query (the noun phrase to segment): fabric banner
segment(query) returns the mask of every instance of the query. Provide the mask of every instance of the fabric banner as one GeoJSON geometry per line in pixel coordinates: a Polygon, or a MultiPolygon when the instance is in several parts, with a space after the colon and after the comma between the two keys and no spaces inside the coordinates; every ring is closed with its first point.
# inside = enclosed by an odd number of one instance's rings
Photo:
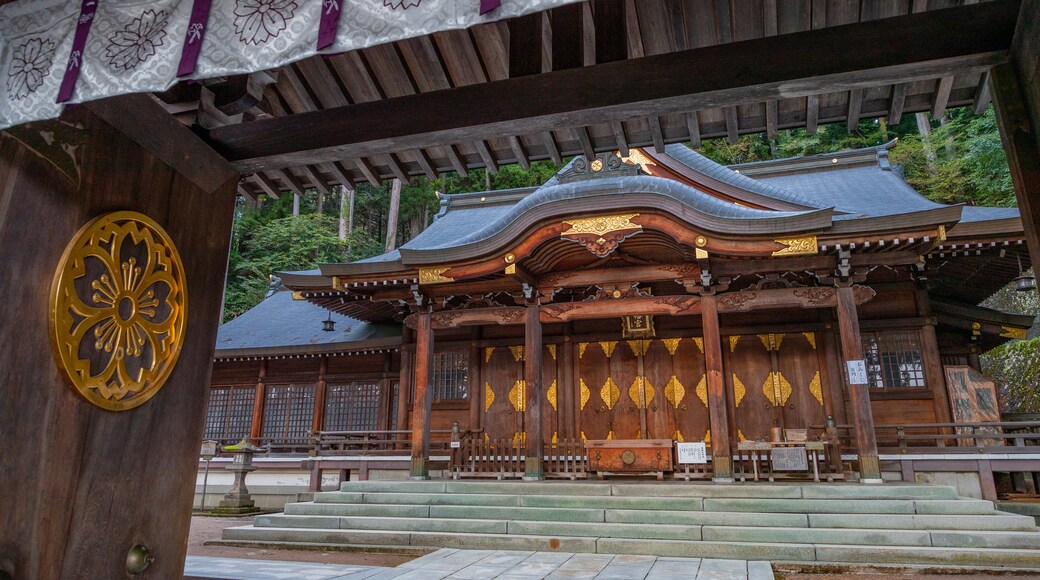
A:
{"type": "MultiPolygon", "coordinates": [[[[334,39],[321,53],[339,53],[445,30],[458,29],[566,5],[577,0],[503,0],[495,7],[497,0],[336,0],[337,22],[333,21],[324,0],[211,0],[204,35],[189,34],[193,21],[194,0],[99,0],[81,53],[78,77],[67,103],[79,103],[128,93],[165,91],[177,82],[182,59],[185,55],[195,60],[194,72],[182,78],[203,79],[272,69],[318,54],[320,32],[334,39]],[[195,37],[201,46],[185,48],[185,42],[195,37]]],[[[67,0],[19,0],[0,7],[0,129],[36,120],[57,118],[63,106],[55,101],[74,47],[81,5],[67,0]]]]}

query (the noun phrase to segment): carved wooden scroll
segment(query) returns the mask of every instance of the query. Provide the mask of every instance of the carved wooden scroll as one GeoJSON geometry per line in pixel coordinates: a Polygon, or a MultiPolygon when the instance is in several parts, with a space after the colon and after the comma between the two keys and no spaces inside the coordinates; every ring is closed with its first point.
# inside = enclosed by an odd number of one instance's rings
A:
{"type": "Polygon", "coordinates": [[[633,223],[629,220],[639,216],[639,213],[604,216],[566,220],[563,223],[571,227],[561,233],[561,237],[580,244],[597,256],[602,258],[607,256],[615,250],[623,240],[642,231],[642,226],[633,223]]]}
{"type": "MultiPolygon", "coordinates": [[[[797,287],[760,290],[749,290],[720,294],[717,298],[719,312],[741,312],[788,307],[809,308],[832,308],[837,306],[836,289],[832,287],[797,287]]],[[[876,293],[871,287],[855,285],[852,289],[856,304],[861,305],[872,299],[876,293]]]]}

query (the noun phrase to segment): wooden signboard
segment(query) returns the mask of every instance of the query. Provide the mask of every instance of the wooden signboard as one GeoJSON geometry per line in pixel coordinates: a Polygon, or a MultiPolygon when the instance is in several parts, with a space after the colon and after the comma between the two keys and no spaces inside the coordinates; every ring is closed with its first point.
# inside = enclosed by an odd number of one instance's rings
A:
{"type": "Polygon", "coordinates": [[[771,463],[773,471],[808,471],[808,461],[805,447],[777,447],[773,448],[770,454],[771,463]]]}

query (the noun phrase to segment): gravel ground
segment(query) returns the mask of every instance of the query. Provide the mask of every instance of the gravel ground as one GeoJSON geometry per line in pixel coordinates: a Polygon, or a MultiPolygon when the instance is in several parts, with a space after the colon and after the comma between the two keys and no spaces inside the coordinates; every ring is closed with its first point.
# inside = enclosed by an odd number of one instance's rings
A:
{"type": "Polygon", "coordinates": [[[252,522],[253,517],[235,518],[225,518],[198,516],[193,516],[189,535],[188,548],[188,555],[268,560],[276,560],[391,567],[395,567],[415,558],[415,556],[361,552],[310,550],[293,550],[212,545],[207,546],[204,542],[220,539],[223,528],[247,525],[252,522]]]}

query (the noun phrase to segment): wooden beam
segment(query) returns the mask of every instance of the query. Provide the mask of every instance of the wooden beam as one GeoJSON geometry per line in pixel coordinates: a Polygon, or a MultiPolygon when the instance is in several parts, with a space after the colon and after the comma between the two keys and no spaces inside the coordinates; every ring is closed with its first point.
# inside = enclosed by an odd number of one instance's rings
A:
{"type": "Polygon", "coordinates": [[[543,294],[550,295],[554,290],[571,287],[582,287],[596,285],[606,285],[688,279],[696,279],[700,277],[701,269],[696,263],[678,263],[675,264],[628,266],[600,269],[553,272],[545,275],[538,279],[536,285],[543,294]]]}
{"type": "Polygon", "coordinates": [[[766,127],[768,140],[775,141],[777,138],[778,108],[778,104],[777,100],[770,100],[766,102],[766,127]]]}
{"type": "Polygon", "coordinates": [[[685,114],[687,123],[688,133],[692,148],[700,148],[701,144],[701,138],[700,125],[697,111],[692,111],[685,114]]]}
{"type": "Polygon", "coordinates": [[[478,140],[474,142],[474,146],[488,170],[493,174],[498,172],[499,168],[498,163],[489,148],[486,142],[482,140],[478,140]]]}
{"type": "Polygon", "coordinates": [[[848,98],[847,129],[850,132],[856,131],[858,127],[861,115],[861,111],[863,99],[863,89],[854,89],[849,92],[848,98]]]}
{"type": "Polygon", "coordinates": [[[238,194],[247,199],[254,202],[258,201],[258,196],[252,188],[248,186],[247,182],[240,182],[237,187],[238,194]]]}
{"type": "Polygon", "coordinates": [[[392,172],[402,183],[409,183],[409,177],[401,165],[395,154],[391,153],[387,155],[388,165],[392,172]]]}
{"type": "Polygon", "coordinates": [[[355,190],[355,183],[348,173],[339,162],[334,162],[327,164],[337,182],[352,191],[355,190]]]}
{"type": "Polygon", "coordinates": [[[305,165],[300,167],[304,174],[321,195],[330,195],[331,190],[326,182],[320,176],[313,166],[305,165]]]}
{"type": "MultiPolygon", "coordinates": [[[[1017,15],[1018,2],[992,2],[669,53],[360,104],[210,129],[209,142],[242,171],[374,154],[446,143],[484,139],[504,134],[535,133],[559,128],[562,121],[572,127],[613,120],[639,118],[742,103],[753,93],[760,100],[798,97],[977,71],[1005,61],[1017,15]],[[843,50],[821,51],[819,46],[841,46],[843,50]]],[[[819,96],[809,111],[818,117],[819,96]]]]}
{"type": "Polygon", "coordinates": [[[382,187],[382,181],[379,174],[371,162],[366,157],[360,157],[355,160],[362,173],[371,184],[377,187],[382,187]]]}
{"type": "Polygon", "coordinates": [[[1022,221],[1031,264],[1035,272],[1040,272],[1040,89],[1035,84],[1023,86],[1016,68],[1012,63],[993,67],[991,74],[993,101],[1001,137],[1008,163],[1022,221]],[[1031,114],[1031,108],[1038,114],[1031,114]]]}
{"type": "Polygon", "coordinates": [[[509,77],[515,78],[538,74],[542,72],[542,30],[544,14],[539,12],[507,20],[509,35],[509,77]]]}
{"type": "Polygon", "coordinates": [[[444,147],[444,149],[452,165],[461,177],[468,177],[468,172],[467,167],[463,160],[461,155],[455,144],[449,144],[444,147]]]}
{"type": "Polygon", "coordinates": [[[549,10],[549,18],[552,30],[552,70],[562,70],[581,67],[584,63],[584,52],[583,3],[573,3],[549,10]]]}
{"type": "Polygon", "coordinates": [[[735,106],[724,107],[726,123],[727,139],[730,144],[735,144],[739,142],[739,132],[737,110],[735,106]]]}
{"type": "Polygon", "coordinates": [[[530,168],[530,162],[528,157],[518,136],[509,136],[507,139],[515,158],[522,168],[526,170],[530,168]]]}
{"type": "Polygon", "coordinates": [[[435,181],[439,177],[437,172],[433,165],[432,161],[424,149],[420,148],[413,151],[413,153],[416,159],[423,171],[430,181],[435,181]]]}
{"type": "Polygon", "coordinates": [[[817,128],[819,116],[819,95],[813,94],[807,96],[806,117],[805,125],[806,127],[806,133],[809,135],[815,135],[817,128]]]}
{"type": "Polygon", "coordinates": [[[562,157],[554,136],[552,131],[546,131],[542,133],[543,141],[549,157],[555,165],[562,165],[562,157]]]}
{"type": "Polygon", "coordinates": [[[587,127],[583,126],[574,129],[574,132],[580,144],[583,153],[590,161],[595,158],[595,153],[587,127]]]}
{"type": "Polygon", "coordinates": [[[272,179],[262,172],[257,172],[252,177],[254,182],[269,196],[274,199],[279,199],[281,194],[281,189],[272,179]]]}
{"type": "Polygon", "coordinates": [[[909,83],[896,83],[893,88],[889,112],[888,121],[891,126],[899,123],[902,116],[909,83]]]}
{"type": "Polygon", "coordinates": [[[627,137],[626,138],[624,127],[622,122],[616,121],[611,123],[611,127],[614,137],[616,145],[622,157],[628,157],[630,153],[627,137]]]}
{"type": "Polygon", "coordinates": [[[944,115],[950,96],[953,87],[954,77],[952,76],[941,77],[934,96],[933,105],[931,111],[931,115],[933,119],[939,119],[944,115]]]}
{"type": "Polygon", "coordinates": [[[627,56],[627,43],[622,40],[626,38],[626,28],[627,24],[624,0],[592,0],[595,41],[595,63],[606,63],[624,60],[627,56]]]}
{"type": "Polygon", "coordinates": [[[280,170],[275,170],[274,173],[279,176],[288,189],[298,196],[304,196],[305,188],[296,176],[288,169],[282,169],[280,170]]]}
{"type": "Polygon", "coordinates": [[[660,118],[656,116],[651,116],[647,119],[650,129],[650,131],[654,148],[657,153],[665,153],[665,146],[663,133],[661,125],[660,118]]]}
{"type": "Polygon", "coordinates": [[[980,115],[984,113],[990,104],[991,99],[990,82],[990,72],[981,73],[972,106],[972,109],[975,114],[980,115]]]}

